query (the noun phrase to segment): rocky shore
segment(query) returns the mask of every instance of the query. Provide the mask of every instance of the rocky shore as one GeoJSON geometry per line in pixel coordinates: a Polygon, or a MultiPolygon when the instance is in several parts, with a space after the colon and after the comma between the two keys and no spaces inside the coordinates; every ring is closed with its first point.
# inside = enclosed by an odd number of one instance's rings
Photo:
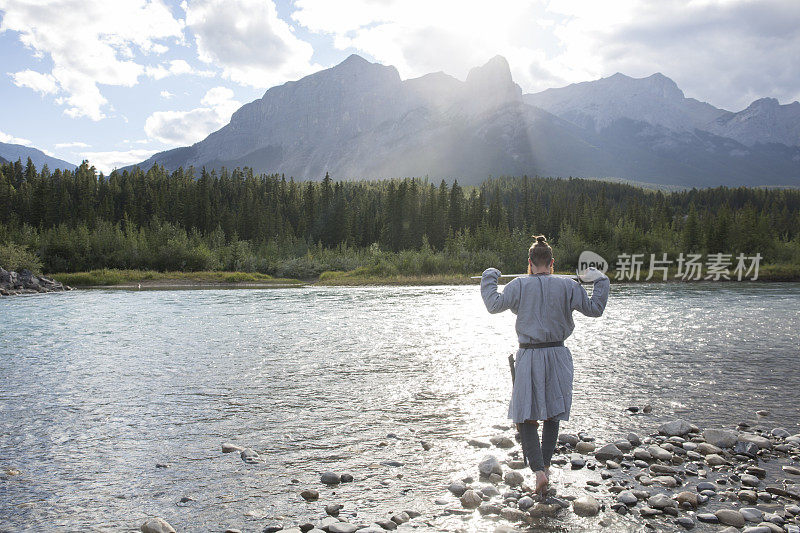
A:
{"type": "MultiPolygon", "coordinates": [[[[734,428],[702,428],[679,418],[662,424],[643,437],[631,432],[610,442],[599,443],[587,432],[561,433],[551,469],[551,486],[546,497],[539,497],[532,492],[533,475],[522,461],[518,434],[508,425],[492,426],[497,433],[487,440],[469,439],[465,445],[487,450],[470,475],[452,480],[435,500],[436,511],[421,513],[412,509],[397,510],[388,516],[367,518],[369,510],[354,511],[351,503],[325,500],[341,484],[359,482],[358,477],[347,473],[322,472],[318,487],[297,488],[296,499],[307,502],[311,513],[324,509],[325,515],[298,524],[270,523],[258,526],[265,533],[284,531],[288,533],[377,533],[399,529],[447,531],[492,531],[500,533],[523,531],[718,531],[728,533],[800,533],[800,436],[783,428],[742,422],[734,428]]],[[[224,442],[221,453],[237,453],[245,464],[253,465],[265,462],[255,450],[224,442]]],[[[151,518],[140,527],[143,533],[168,533],[176,530],[161,518],[151,518]]],[[[420,454],[430,449],[436,443],[420,442],[420,454]]],[[[227,529],[225,533],[237,533],[239,529],[227,529]]],[[[759,420],[768,415],[761,410],[759,420]]]]}
{"type": "Polygon", "coordinates": [[[59,292],[68,290],[72,290],[72,288],[52,279],[35,275],[29,270],[23,270],[18,273],[13,271],[8,271],[0,267],[0,296],[8,296],[24,294],[33,294],[51,292],[59,292]]]}

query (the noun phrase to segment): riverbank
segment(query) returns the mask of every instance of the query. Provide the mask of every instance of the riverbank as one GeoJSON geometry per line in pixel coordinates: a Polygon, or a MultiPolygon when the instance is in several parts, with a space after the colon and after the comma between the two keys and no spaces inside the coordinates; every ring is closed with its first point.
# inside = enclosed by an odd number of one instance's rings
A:
{"type": "MultiPolygon", "coordinates": [[[[506,422],[487,428],[492,437],[467,439],[463,446],[485,450],[485,455],[466,477],[457,477],[441,489],[432,513],[402,507],[383,517],[355,511],[359,505],[336,494],[345,485],[361,485],[370,475],[364,472],[324,471],[315,485],[291,487],[294,499],[307,502],[310,519],[296,523],[274,520],[260,526],[264,532],[380,533],[397,529],[420,528],[442,531],[493,531],[497,533],[513,533],[525,531],[679,531],[686,530],[758,533],[800,533],[800,435],[768,424],[769,411],[759,411],[757,423],[741,422],[733,428],[700,428],[684,419],[675,419],[653,427],[644,438],[632,432],[606,443],[598,443],[589,431],[560,434],[550,473],[551,485],[544,496],[533,492],[535,479],[523,460],[517,431],[506,422]]],[[[225,454],[238,455],[246,468],[262,468],[269,460],[248,444],[224,442],[218,452],[220,461],[225,454]]],[[[141,527],[141,531],[176,531],[162,518],[149,518],[141,527]]],[[[446,444],[435,440],[420,440],[416,448],[423,458],[432,448],[446,444]]],[[[627,408],[631,416],[650,415],[651,406],[627,408]]],[[[380,464],[392,468],[403,467],[402,462],[386,461],[380,464]]],[[[389,433],[386,440],[400,438],[389,433]]]]}
{"type": "Polygon", "coordinates": [[[23,269],[19,273],[12,271],[7,271],[0,266],[0,296],[11,296],[25,294],[35,294],[51,292],[62,292],[66,290],[72,290],[71,287],[56,280],[36,275],[29,270],[23,269]]]}
{"type": "MultiPolygon", "coordinates": [[[[52,278],[59,282],[73,287],[86,288],[159,289],[249,288],[294,287],[306,285],[329,286],[424,286],[477,284],[479,281],[462,274],[397,275],[377,275],[361,269],[349,271],[325,271],[317,278],[303,280],[290,278],[276,278],[266,274],[243,272],[215,271],[195,272],[166,272],[131,270],[103,269],[85,272],[52,274],[52,278]]],[[[800,265],[763,265],[760,270],[757,282],[800,282],[800,265]]],[[[639,280],[625,280],[626,283],[650,283],[663,282],[660,274],[648,281],[644,273],[639,280]]],[[[676,272],[669,272],[667,283],[692,283],[675,277],[676,272]]],[[[557,272],[561,274],[573,274],[570,272],[557,272]]],[[[510,281],[505,277],[500,283],[510,281]]],[[[750,282],[747,277],[743,282],[750,282]]]]}
{"type": "Polygon", "coordinates": [[[162,289],[181,288],[194,289],[211,288],[254,288],[300,286],[306,283],[302,281],[288,278],[275,278],[269,275],[257,273],[216,271],[190,272],[166,272],[131,270],[103,269],[85,272],[69,273],[56,273],[51,276],[62,283],[81,288],[162,289]]]}

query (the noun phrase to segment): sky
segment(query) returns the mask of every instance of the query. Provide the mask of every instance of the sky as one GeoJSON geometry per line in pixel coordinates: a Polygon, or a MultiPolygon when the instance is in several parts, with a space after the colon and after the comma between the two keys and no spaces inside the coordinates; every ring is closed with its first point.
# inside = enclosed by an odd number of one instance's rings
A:
{"type": "Polygon", "coordinates": [[[232,113],[243,104],[261,97],[266,89],[335,65],[354,52],[371,61],[394,65],[404,80],[440,70],[463,80],[470,69],[499,54],[508,59],[514,79],[526,93],[609,76],[617,72],[641,78],[659,71],[677,82],[686,95],[737,112],[759,97],[773,97],[785,104],[800,99],[800,0],[613,0],[542,0],[494,2],[463,0],[0,0],[0,142],[25,144],[75,164],[87,158],[100,172],[138,162],[159,151],[195,143],[228,122],[232,113]]]}

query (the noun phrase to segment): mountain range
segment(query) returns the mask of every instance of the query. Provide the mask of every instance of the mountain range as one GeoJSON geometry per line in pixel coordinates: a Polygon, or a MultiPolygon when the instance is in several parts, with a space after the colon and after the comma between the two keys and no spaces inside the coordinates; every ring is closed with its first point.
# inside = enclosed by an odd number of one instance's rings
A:
{"type": "Polygon", "coordinates": [[[327,172],[339,179],[426,176],[476,184],[490,175],[528,175],[612,178],[676,186],[759,185],[800,185],[800,102],[782,105],[772,98],[759,99],[740,112],[731,112],[685,96],[675,82],[660,73],[636,79],[618,73],[610,77],[526,95],[514,81],[507,61],[499,55],[469,72],[464,82],[441,72],[403,81],[394,67],[370,62],[354,54],[338,65],[267,90],[263,97],[240,107],[225,126],[193,145],[160,152],[138,165],[144,169],[156,164],[171,170],[184,166],[213,168],[247,166],[258,172],[279,173],[299,179],[320,179],[327,172]]]}
{"type": "Polygon", "coordinates": [[[73,170],[78,167],[74,164],[49,156],[38,149],[18,144],[4,143],[0,142],[0,163],[21,161],[23,165],[27,163],[29,157],[37,169],[41,169],[46,164],[51,171],[57,169],[73,170]]]}

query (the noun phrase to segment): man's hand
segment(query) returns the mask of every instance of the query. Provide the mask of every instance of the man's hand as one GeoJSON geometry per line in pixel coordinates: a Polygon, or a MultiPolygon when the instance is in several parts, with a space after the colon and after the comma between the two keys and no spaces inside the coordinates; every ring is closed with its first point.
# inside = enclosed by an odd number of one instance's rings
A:
{"type": "Polygon", "coordinates": [[[592,283],[598,280],[607,277],[602,272],[593,267],[589,267],[581,273],[578,274],[579,279],[584,282],[590,282],[592,283]]]}
{"type": "Polygon", "coordinates": [[[501,272],[497,269],[492,267],[485,270],[482,275],[483,278],[489,277],[493,277],[496,279],[500,278],[501,272]]]}

